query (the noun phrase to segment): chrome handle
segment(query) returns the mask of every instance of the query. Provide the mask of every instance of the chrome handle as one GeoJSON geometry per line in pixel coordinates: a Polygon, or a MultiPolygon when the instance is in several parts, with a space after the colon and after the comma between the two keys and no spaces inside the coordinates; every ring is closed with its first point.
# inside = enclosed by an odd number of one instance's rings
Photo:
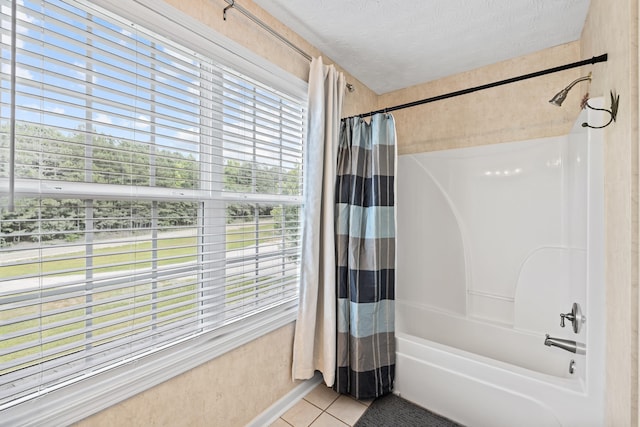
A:
{"type": "Polygon", "coordinates": [[[563,329],[565,326],[565,319],[566,319],[573,323],[575,319],[575,315],[571,312],[566,314],[562,313],[560,314],[561,320],[560,325],[563,329]]]}
{"type": "Polygon", "coordinates": [[[575,334],[579,333],[582,325],[586,320],[586,317],[582,314],[581,309],[579,304],[574,302],[572,306],[571,312],[567,313],[561,313],[560,315],[561,319],[560,326],[564,328],[565,326],[565,319],[569,320],[572,324],[572,327],[575,334]]]}

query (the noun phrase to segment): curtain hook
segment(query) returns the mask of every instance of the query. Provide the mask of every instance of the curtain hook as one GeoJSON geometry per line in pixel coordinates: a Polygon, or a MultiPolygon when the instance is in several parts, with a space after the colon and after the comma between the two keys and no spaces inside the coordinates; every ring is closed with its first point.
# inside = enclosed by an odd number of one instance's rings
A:
{"type": "Polygon", "coordinates": [[[584,103],[584,106],[590,109],[598,111],[604,111],[610,114],[610,118],[608,122],[601,126],[591,126],[586,122],[582,123],[582,127],[586,127],[594,129],[600,129],[606,127],[611,123],[616,121],[617,114],[619,103],[619,96],[612,91],[610,91],[611,103],[610,109],[596,108],[589,105],[587,99],[584,103]]]}
{"type": "Polygon", "coordinates": [[[226,16],[227,10],[234,7],[235,5],[235,0],[231,0],[231,3],[223,9],[223,20],[227,21],[226,20],[226,16]]]}

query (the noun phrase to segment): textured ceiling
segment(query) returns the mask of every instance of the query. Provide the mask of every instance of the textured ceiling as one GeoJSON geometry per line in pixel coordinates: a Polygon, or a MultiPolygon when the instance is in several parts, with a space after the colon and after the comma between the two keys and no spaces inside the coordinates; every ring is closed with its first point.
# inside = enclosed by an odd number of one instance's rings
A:
{"type": "Polygon", "coordinates": [[[260,6],[322,51],[326,55],[371,89],[380,94],[441,78],[579,39],[587,14],[590,0],[253,0],[260,6]]]}

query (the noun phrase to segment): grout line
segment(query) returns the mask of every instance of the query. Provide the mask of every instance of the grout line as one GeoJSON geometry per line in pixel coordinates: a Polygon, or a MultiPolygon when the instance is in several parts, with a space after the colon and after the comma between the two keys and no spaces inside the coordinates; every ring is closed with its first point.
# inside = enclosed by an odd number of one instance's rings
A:
{"type": "MultiPolygon", "coordinates": [[[[350,424],[334,415],[326,411],[343,395],[339,394],[328,404],[326,409],[323,409],[308,400],[304,397],[300,400],[303,400],[320,410],[322,412],[318,416],[313,419],[309,425],[310,426],[324,413],[325,413],[333,418],[350,427],[354,424],[350,424]]],[[[353,397],[349,395],[344,395],[351,399],[364,407],[365,407],[365,411],[369,406],[361,402],[353,397]]],[[[294,426],[281,417],[279,419],[283,421],[288,425],[293,427],[294,426]]],[[[362,417],[363,413],[356,422],[362,417]]]]}
{"type": "Polygon", "coordinates": [[[319,409],[323,412],[325,411],[320,407],[316,405],[308,400],[303,398],[306,402],[319,409]]]}
{"type": "Polygon", "coordinates": [[[341,395],[337,395],[327,406],[327,408],[324,409],[310,401],[305,398],[302,399],[319,409],[324,412],[326,412],[326,409],[328,409],[340,396],[341,395]]]}
{"type": "Polygon", "coordinates": [[[323,410],[317,417],[313,419],[313,420],[309,425],[309,426],[313,425],[313,424],[324,412],[323,410]]]}
{"type": "MultiPolygon", "coordinates": [[[[310,426],[322,416],[322,414],[326,414],[344,424],[350,427],[351,427],[355,424],[349,424],[345,421],[330,413],[325,410],[323,410],[319,407],[308,401],[306,402],[309,403],[313,406],[321,410],[321,412],[317,417],[313,419],[309,425],[310,426]]],[[[288,425],[293,427],[294,426],[281,417],[279,418],[288,425]]],[[[356,421],[356,422],[363,416],[361,415],[356,421]]],[[[337,399],[336,397],[332,403],[334,403],[337,399]]],[[[357,400],[353,399],[357,402],[360,403],[357,400]]],[[[326,408],[328,409],[331,404],[326,408]]],[[[305,399],[301,399],[305,401],[307,400],[305,399]]],[[[362,405],[366,407],[366,405],[362,404],[362,405]]]]}
{"type": "Polygon", "coordinates": [[[343,420],[327,412],[327,416],[328,415],[333,418],[346,425],[350,427],[352,427],[352,424],[349,424],[343,420]]]}

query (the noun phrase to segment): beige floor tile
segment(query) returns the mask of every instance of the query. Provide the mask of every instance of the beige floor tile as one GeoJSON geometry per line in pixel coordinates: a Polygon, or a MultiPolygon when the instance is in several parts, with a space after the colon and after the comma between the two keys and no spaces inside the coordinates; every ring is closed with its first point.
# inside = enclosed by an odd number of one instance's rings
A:
{"type": "Polygon", "coordinates": [[[280,418],[277,420],[268,427],[290,427],[292,426],[281,418],[280,418]]]}
{"type": "Polygon", "coordinates": [[[358,401],[368,407],[373,403],[374,399],[369,399],[367,400],[360,400],[358,401]]]}
{"type": "Polygon", "coordinates": [[[321,416],[316,419],[310,427],[348,427],[348,424],[346,424],[325,412],[321,414],[321,416]]]}
{"type": "Polygon", "coordinates": [[[326,411],[347,424],[352,425],[360,418],[367,408],[365,405],[345,395],[341,395],[335,402],[330,405],[326,411]]]}
{"type": "Polygon", "coordinates": [[[301,400],[292,407],[284,414],[280,417],[285,421],[295,427],[307,427],[323,412],[318,408],[305,400],[301,400]]]}
{"type": "Polygon", "coordinates": [[[340,395],[331,388],[322,383],[317,386],[309,393],[304,397],[304,399],[318,407],[324,410],[332,404],[340,395]]]}

